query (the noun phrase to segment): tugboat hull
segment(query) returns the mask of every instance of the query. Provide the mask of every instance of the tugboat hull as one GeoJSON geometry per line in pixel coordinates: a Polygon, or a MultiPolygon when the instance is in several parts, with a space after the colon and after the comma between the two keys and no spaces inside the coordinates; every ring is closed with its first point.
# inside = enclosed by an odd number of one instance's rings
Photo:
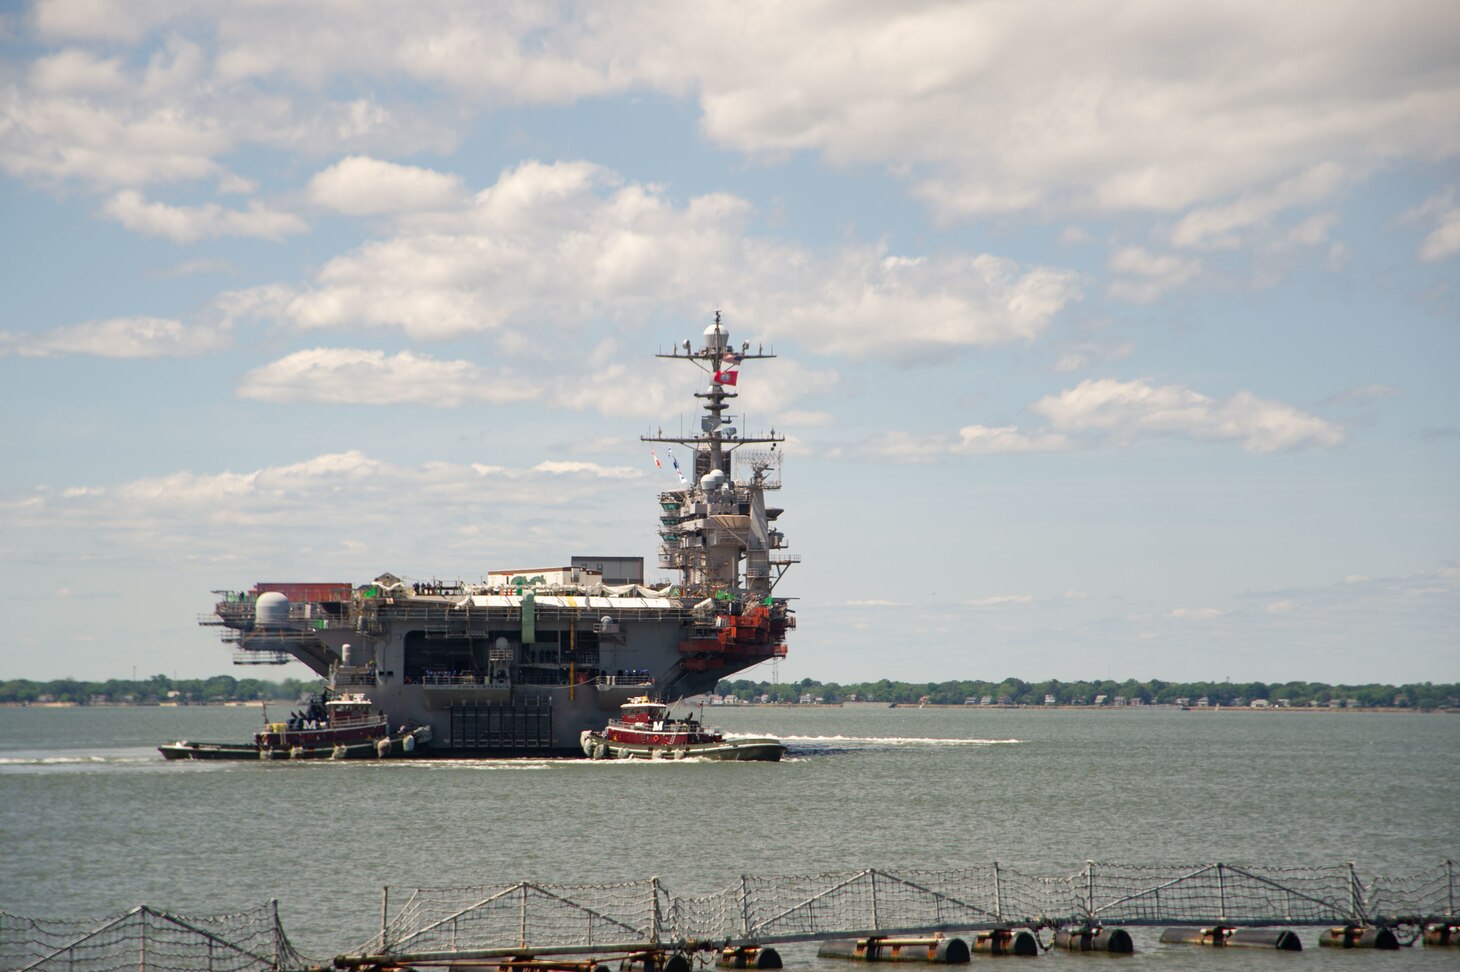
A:
{"type": "Polygon", "coordinates": [[[405,732],[378,738],[339,742],[303,743],[287,746],[274,746],[257,743],[236,744],[191,742],[185,740],[159,746],[159,750],[165,760],[247,760],[364,759],[409,758],[426,755],[432,732],[429,726],[420,726],[405,732]]]}
{"type": "Polygon", "coordinates": [[[715,742],[661,745],[630,743],[605,738],[603,733],[589,731],[583,734],[583,750],[590,758],[656,760],[698,759],[720,761],[780,761],[787,747],[778,740],[769,737],[726,740],[715,742]]]}

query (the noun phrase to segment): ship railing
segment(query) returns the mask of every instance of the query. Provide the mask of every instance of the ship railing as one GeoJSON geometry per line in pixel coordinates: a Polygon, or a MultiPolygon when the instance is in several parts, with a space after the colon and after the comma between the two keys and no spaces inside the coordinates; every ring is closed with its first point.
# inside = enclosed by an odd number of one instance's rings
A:
{"type": "Polygon", "coordinates": [[[419,683],[428,686],[445,686],[474,685],[483,683],[482,677],[469,672],[427,672],[420,677],[419,683]]]}
{"type": "Polygon", "coordinates": [[[650,673],[644,671],[610,675],[600,675],[594,680],[594,684],[601,687],[636,687],[651,684],[655,681],[650,673]]]}
{"type": "Polygon", "coordinates": [[[330,727],[340,729],[384,724],[385,720],[383,716],[378,714],[370,715],[350,715],[346,716],[336,715],[331,719],[330,727]]]}
{"type": "Polygon", "coordinates": [[[372,686],[377,685],[377,674],[372,670],[359,669],[353,670],[337,669],[334,676],[335,687],[372,686]]]}

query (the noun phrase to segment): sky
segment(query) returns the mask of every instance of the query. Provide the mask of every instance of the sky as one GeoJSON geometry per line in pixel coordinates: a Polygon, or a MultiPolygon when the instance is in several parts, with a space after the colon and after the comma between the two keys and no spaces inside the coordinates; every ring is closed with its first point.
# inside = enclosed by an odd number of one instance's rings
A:
{"type": "Polygon", "coordinates": [[[779,526],[800,560],[779,583],[799,613],[787,658],[747,676],[783,680],[1133,678],[1406,683],[1460,678],[1460,5],[1429,2],[1061,2],[543,3],[74,0],[0,6],[0,677],[308,676],[304,667],[241,669],[199,620],[220,591],[280,580],[483,579],[489,570],[566,564],[573,554],[642,555],[656,578],[657,492],[677,485],[639,436],[689,429],[703,377],[686,364],[655,359],[722,316],[732,338],[778,355],[743,365],[733,413],[742,432],[785,434],[779,526]]]}

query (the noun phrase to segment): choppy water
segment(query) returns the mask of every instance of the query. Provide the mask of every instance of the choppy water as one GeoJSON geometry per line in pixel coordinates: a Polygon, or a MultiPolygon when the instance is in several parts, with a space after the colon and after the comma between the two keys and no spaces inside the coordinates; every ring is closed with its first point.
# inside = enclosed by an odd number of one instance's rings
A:
{"type": "MultiPolygon", "coordinates": [[[[805,873],[857,868],[928,869],[992,862],[1041,871],[1077,870],[1084,861],[1317,865],[1352,861],[1368,872],[1402,872],[1460,856],[1460,716],[1367,713],[983,710],[850,708],[706,709],[707,720],[733,733],[775,734],[791,746],[780,764],[550,761],[275,763],[165,763],[153,746],[174,739],[244,739],[261,721],[257,708],[0,709],[0,910],[46,917],[102,916],[143,902],[181,912],[222,912],[278,897],[286,929],[303,952],[322,957],[355,947],[378,928],[380,888],[492,884],[527,879],[562,884],[658,877],[679,896],[717,891],[741,874],[805,873]]],[[[1137,965],[1167,968],[1370,967],[1400,963],[1407,969],[1460,968],[1460,950],[1406,949],[1397,954],[1319,952],[1307,930],[1301,955],[1161,946],[1139,931],[1137,965]]],[[[791,966],[828,967],[802,946],[782,950],[791,966]]],[[[1101,958],[1050,953],[1040,961],[1085,962],[1101,958]]]]}

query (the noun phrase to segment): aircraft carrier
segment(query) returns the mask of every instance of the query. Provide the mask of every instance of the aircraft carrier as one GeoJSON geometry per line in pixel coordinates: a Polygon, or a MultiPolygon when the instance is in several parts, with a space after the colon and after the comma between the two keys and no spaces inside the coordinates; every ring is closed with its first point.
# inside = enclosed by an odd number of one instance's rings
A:
{"type": "Polygon", "coordinates": [[[431,726],[430,756],[582,755],[580,733],[602,728],[628,698],[647,695],[667,702],[710,691],[720,679],[786,653],[785,637],[796,621],[787,599],[774,593],[786,570],[800,558],[784,551],[784,536],[776,525],[782,509],[767,506],[766,495],[780,488],[780,435],[742,436],[731,422],[740,370],[746,363],[776,357],[747,342],[735,347],[718,313],[698,344],[688,339],[659,357],[700,370],[705,386],[698,392],[699,432],[689,436],[643,435],[641,439],[666,447],[665,456],[681,486],[658,494],[658,565],[673,581],[646,586],[641,557],[573,556],[565,566],[490,571],[480,583],[417,581],[384,574],[369,583],[261,582],[244,591],[216,591],[221,599],[201,623],[219,627],[238,664],[302,662],[325,679],[332,693],[364,694],[394,723],[431,726]],[[686,451],[684,468],[672,451],[676,444],[686,451]]]}

